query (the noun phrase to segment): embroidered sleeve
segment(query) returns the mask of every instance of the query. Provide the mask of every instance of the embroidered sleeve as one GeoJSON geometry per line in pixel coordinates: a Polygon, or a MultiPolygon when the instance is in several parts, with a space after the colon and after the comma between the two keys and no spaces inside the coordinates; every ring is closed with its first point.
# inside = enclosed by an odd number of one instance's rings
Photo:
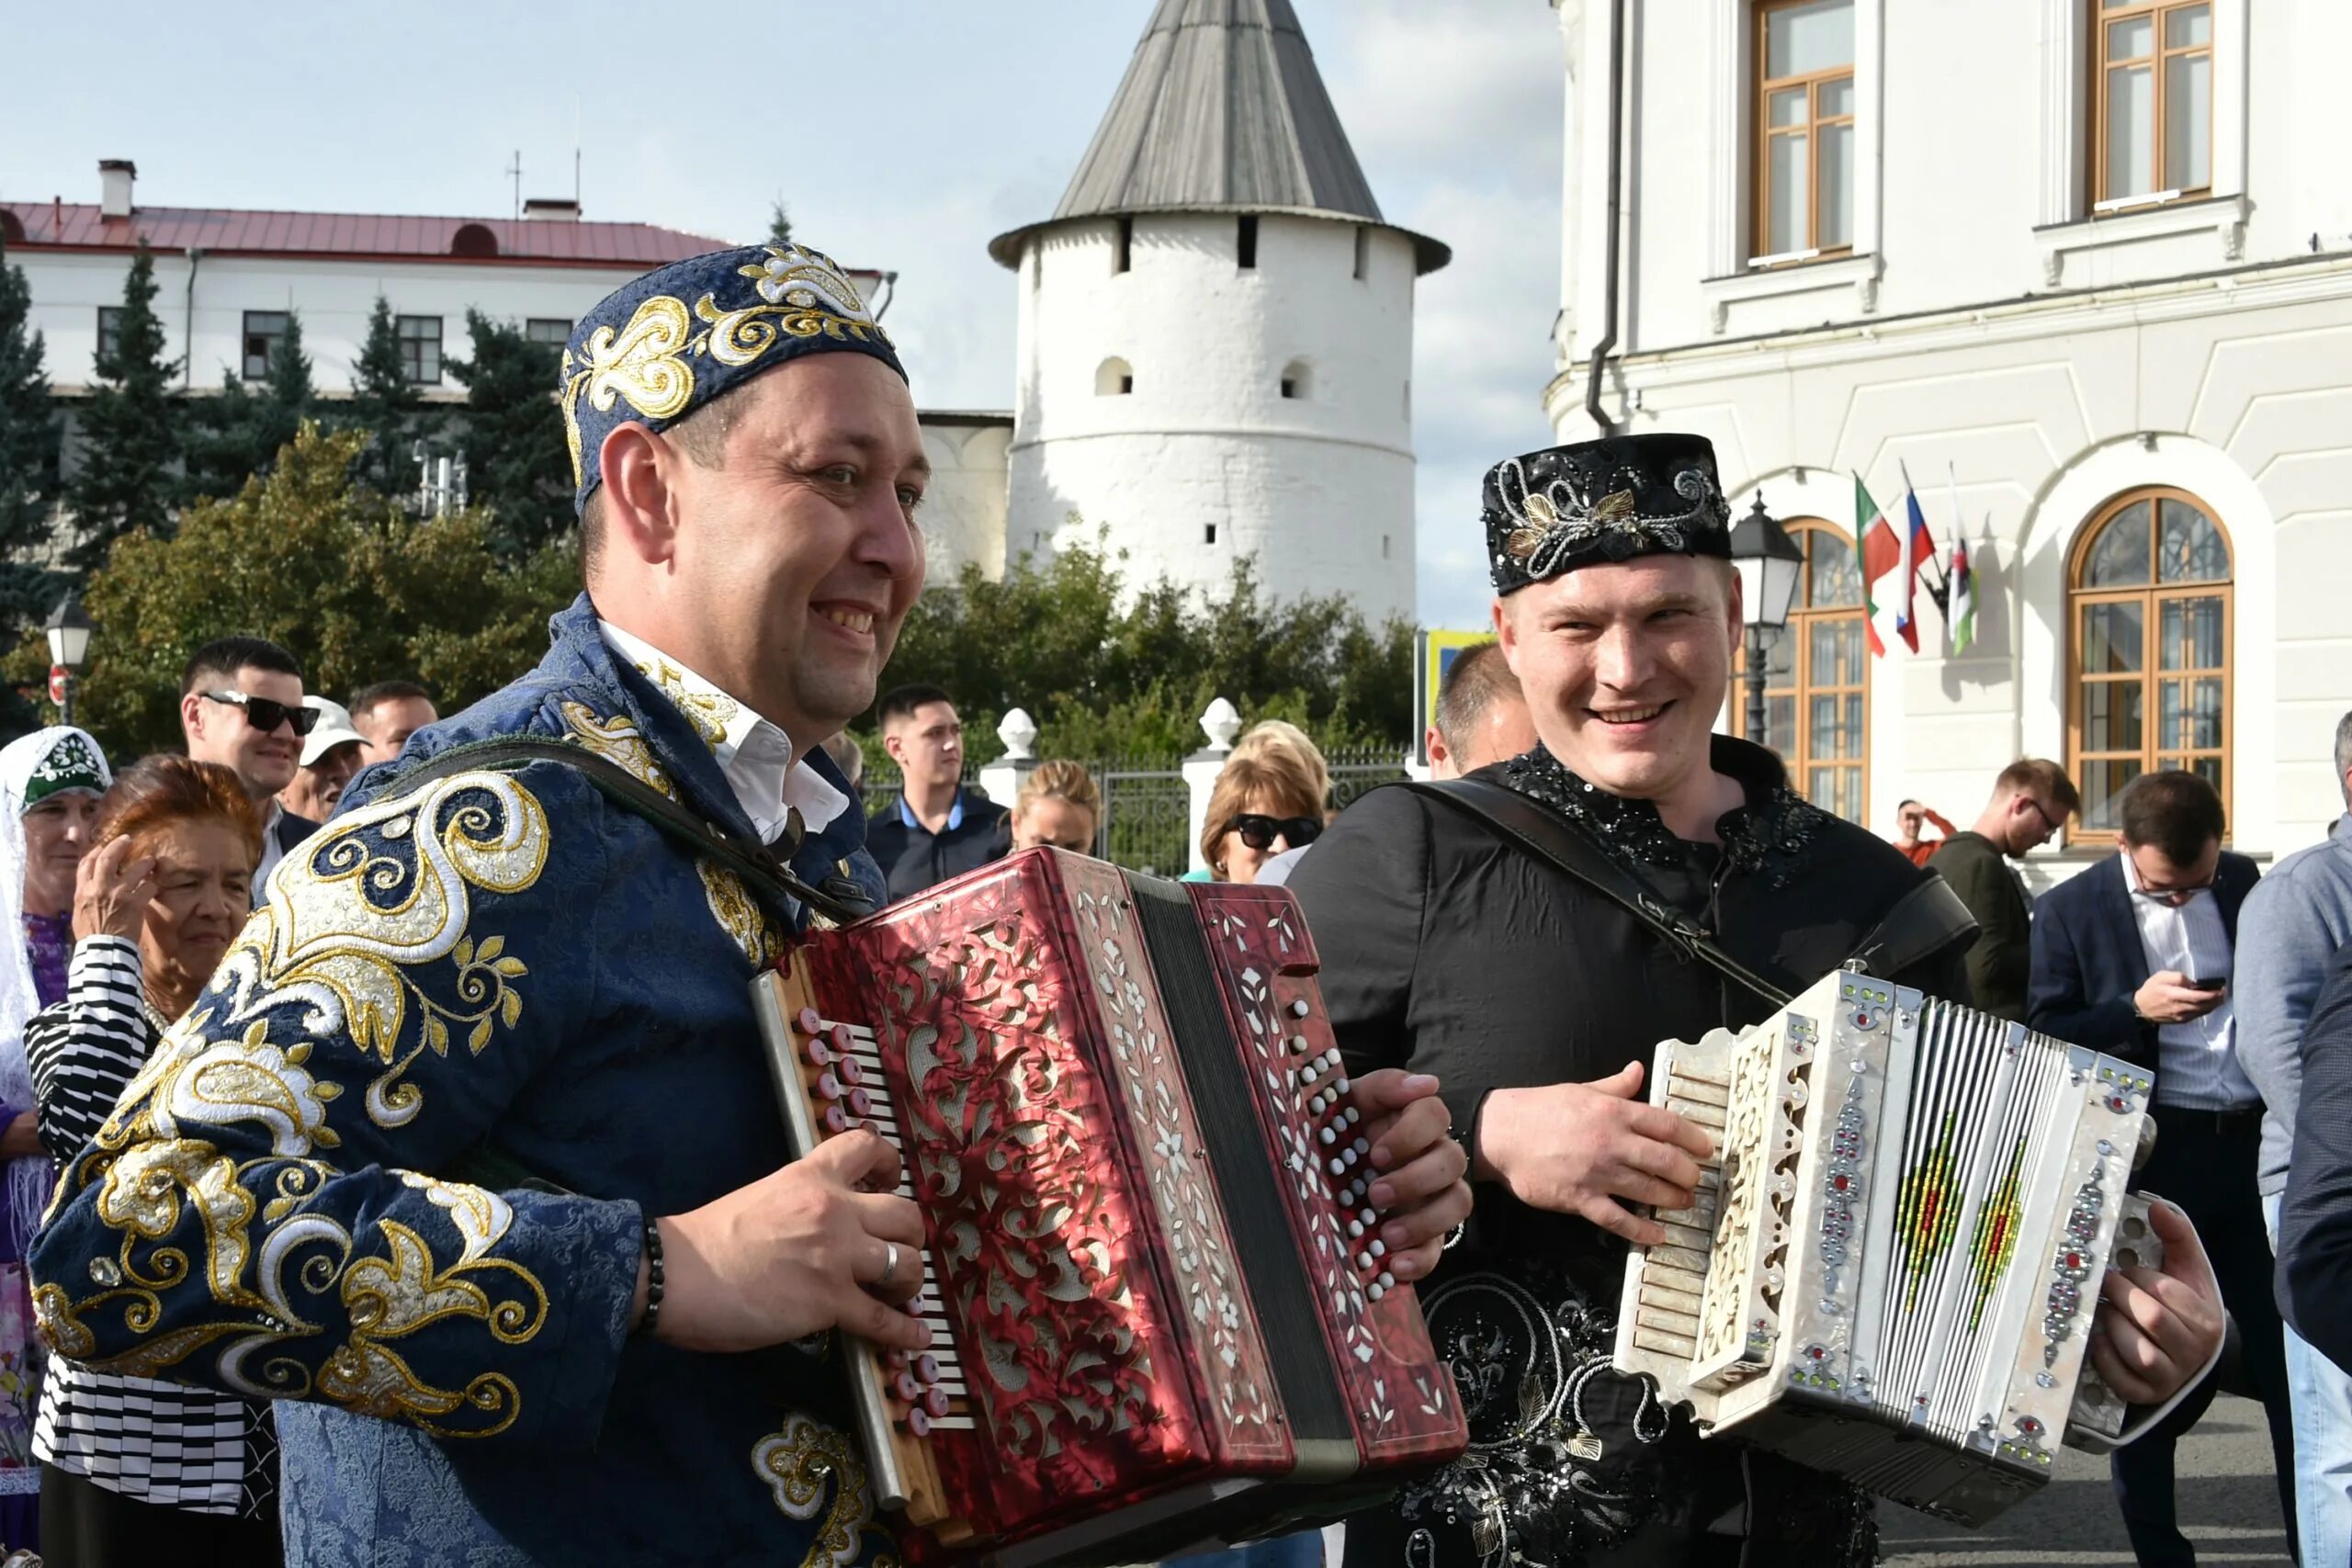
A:
{"type": "Polygon", "coordinates": [[[164,1037],[87,1145],[64,1163],[56,1204],[30,1258],[40,1330],[59,1353],[107,1371],[193,1382],[251,1397],[320,1400],[447,1437],[586,1446],[594,1441],[617,1361],[641,1244],[637,1205],[529,1191],[495,1192],[432,1176],[481,1142],[517,1091],[585,1021],[593,941],[577,912],[599,908],[601,805],[563,770],[542,766],[519,776],[467,773],[353,811],[293,851],[270,877],[268,895],[195,1005],[164,1037]]]}

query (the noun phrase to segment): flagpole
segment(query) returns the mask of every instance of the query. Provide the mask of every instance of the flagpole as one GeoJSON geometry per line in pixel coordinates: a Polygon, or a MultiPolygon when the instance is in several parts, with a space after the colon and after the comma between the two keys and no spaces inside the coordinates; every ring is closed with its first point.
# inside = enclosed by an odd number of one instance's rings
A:
{"type": "MultiPolygon", "coordinates": [[[[1940,562],[1935,561],[1934,553],[1931,549],[1919,564],[1935,566],[1938,576],[1935,581],[1924,584],[1932,602],[1936,604],[1940,618],[1949,621],[1949,582],[1940,562]]],[[[1898,458],[1898,468],[1904,479],[1908,504],[1917,504],[1916,488],[1907,470],[1907,461],[1898,458]]]]}

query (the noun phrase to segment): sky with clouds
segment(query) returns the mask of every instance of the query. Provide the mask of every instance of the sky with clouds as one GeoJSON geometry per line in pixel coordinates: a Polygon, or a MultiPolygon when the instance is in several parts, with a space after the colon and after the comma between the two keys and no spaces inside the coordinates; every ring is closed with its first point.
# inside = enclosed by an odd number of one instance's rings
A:
{"type": "MultiPolygon", "coordinates": [[[[1152,7],[1148,0],[1018,0],[986,6],[939,0],[870,0],[862,6],[541,4],[412,0],[385,7],[258,4],[60,6],[0,0],[0,28],[50,68],[12,73],[0,142],[0,195],[95,200],[97,158],[133,158],[148,204],[503,215],[514,199],[506,167],[519,149],[525,194],[568,195],[576,138],[587,217],[644,220],[741,242],[762,236],[772,199],[787,202],[798,234],[848,264],[899,272],[890,319],[926,407],[1009,408],[1014,379],[1014,279],[985,256],[989,236],[1050,213],[1108,102],[1152,7]]],[[[1561,79],[1557,22],[1545,0],[1294,0],[1329,89],[1387,218],[1453,245],[1453,265],[1420,281],[1415,368],[1421,618],[1436,625],[1483,625],[1486,601],[1476,489],[1485,465],[1548,439],[1538,399],[1554,368],[1548,331],[1558,303],[1561,79]]]]}

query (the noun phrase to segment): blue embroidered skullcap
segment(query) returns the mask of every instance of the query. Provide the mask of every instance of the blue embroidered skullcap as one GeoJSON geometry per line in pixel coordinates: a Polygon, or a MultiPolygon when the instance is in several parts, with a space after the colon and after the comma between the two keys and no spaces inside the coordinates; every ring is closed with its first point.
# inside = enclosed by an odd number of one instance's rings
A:
{"type": "Polygon", "coordinates": [[[562,357],[560,392],[575,479],[575,513],[600,484],[599,450],[603,438],[618,424],[634,421],[661,432],[738,385],[803,355],[845,351],[868,354],[907,377],[892,345],[847,276],[829,256],[796,243],[751,246],[706,254],[654,270],[616,290],[577,322],[562,357]]]}

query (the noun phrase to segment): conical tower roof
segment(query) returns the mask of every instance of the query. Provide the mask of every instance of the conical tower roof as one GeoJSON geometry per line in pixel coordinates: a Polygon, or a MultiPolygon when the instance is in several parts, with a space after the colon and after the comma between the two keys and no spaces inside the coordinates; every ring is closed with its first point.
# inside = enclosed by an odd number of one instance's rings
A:
{"type": "MultiPolygon", "coordinates": [[[[1159,0],[1116,93],[1050,222],[1154,211],[1241,211],[1286,212],[1386,225],[1321,80],[1290,0],[1159,0]]],[[[1018,266],[1023,242],[1042,222],[997,236],[989,254],[1006,266],[1018,266]]],[[[1437,241],[1414,233],[1419,272],[1444,266],[1451,252],[1437,241]]]]}

